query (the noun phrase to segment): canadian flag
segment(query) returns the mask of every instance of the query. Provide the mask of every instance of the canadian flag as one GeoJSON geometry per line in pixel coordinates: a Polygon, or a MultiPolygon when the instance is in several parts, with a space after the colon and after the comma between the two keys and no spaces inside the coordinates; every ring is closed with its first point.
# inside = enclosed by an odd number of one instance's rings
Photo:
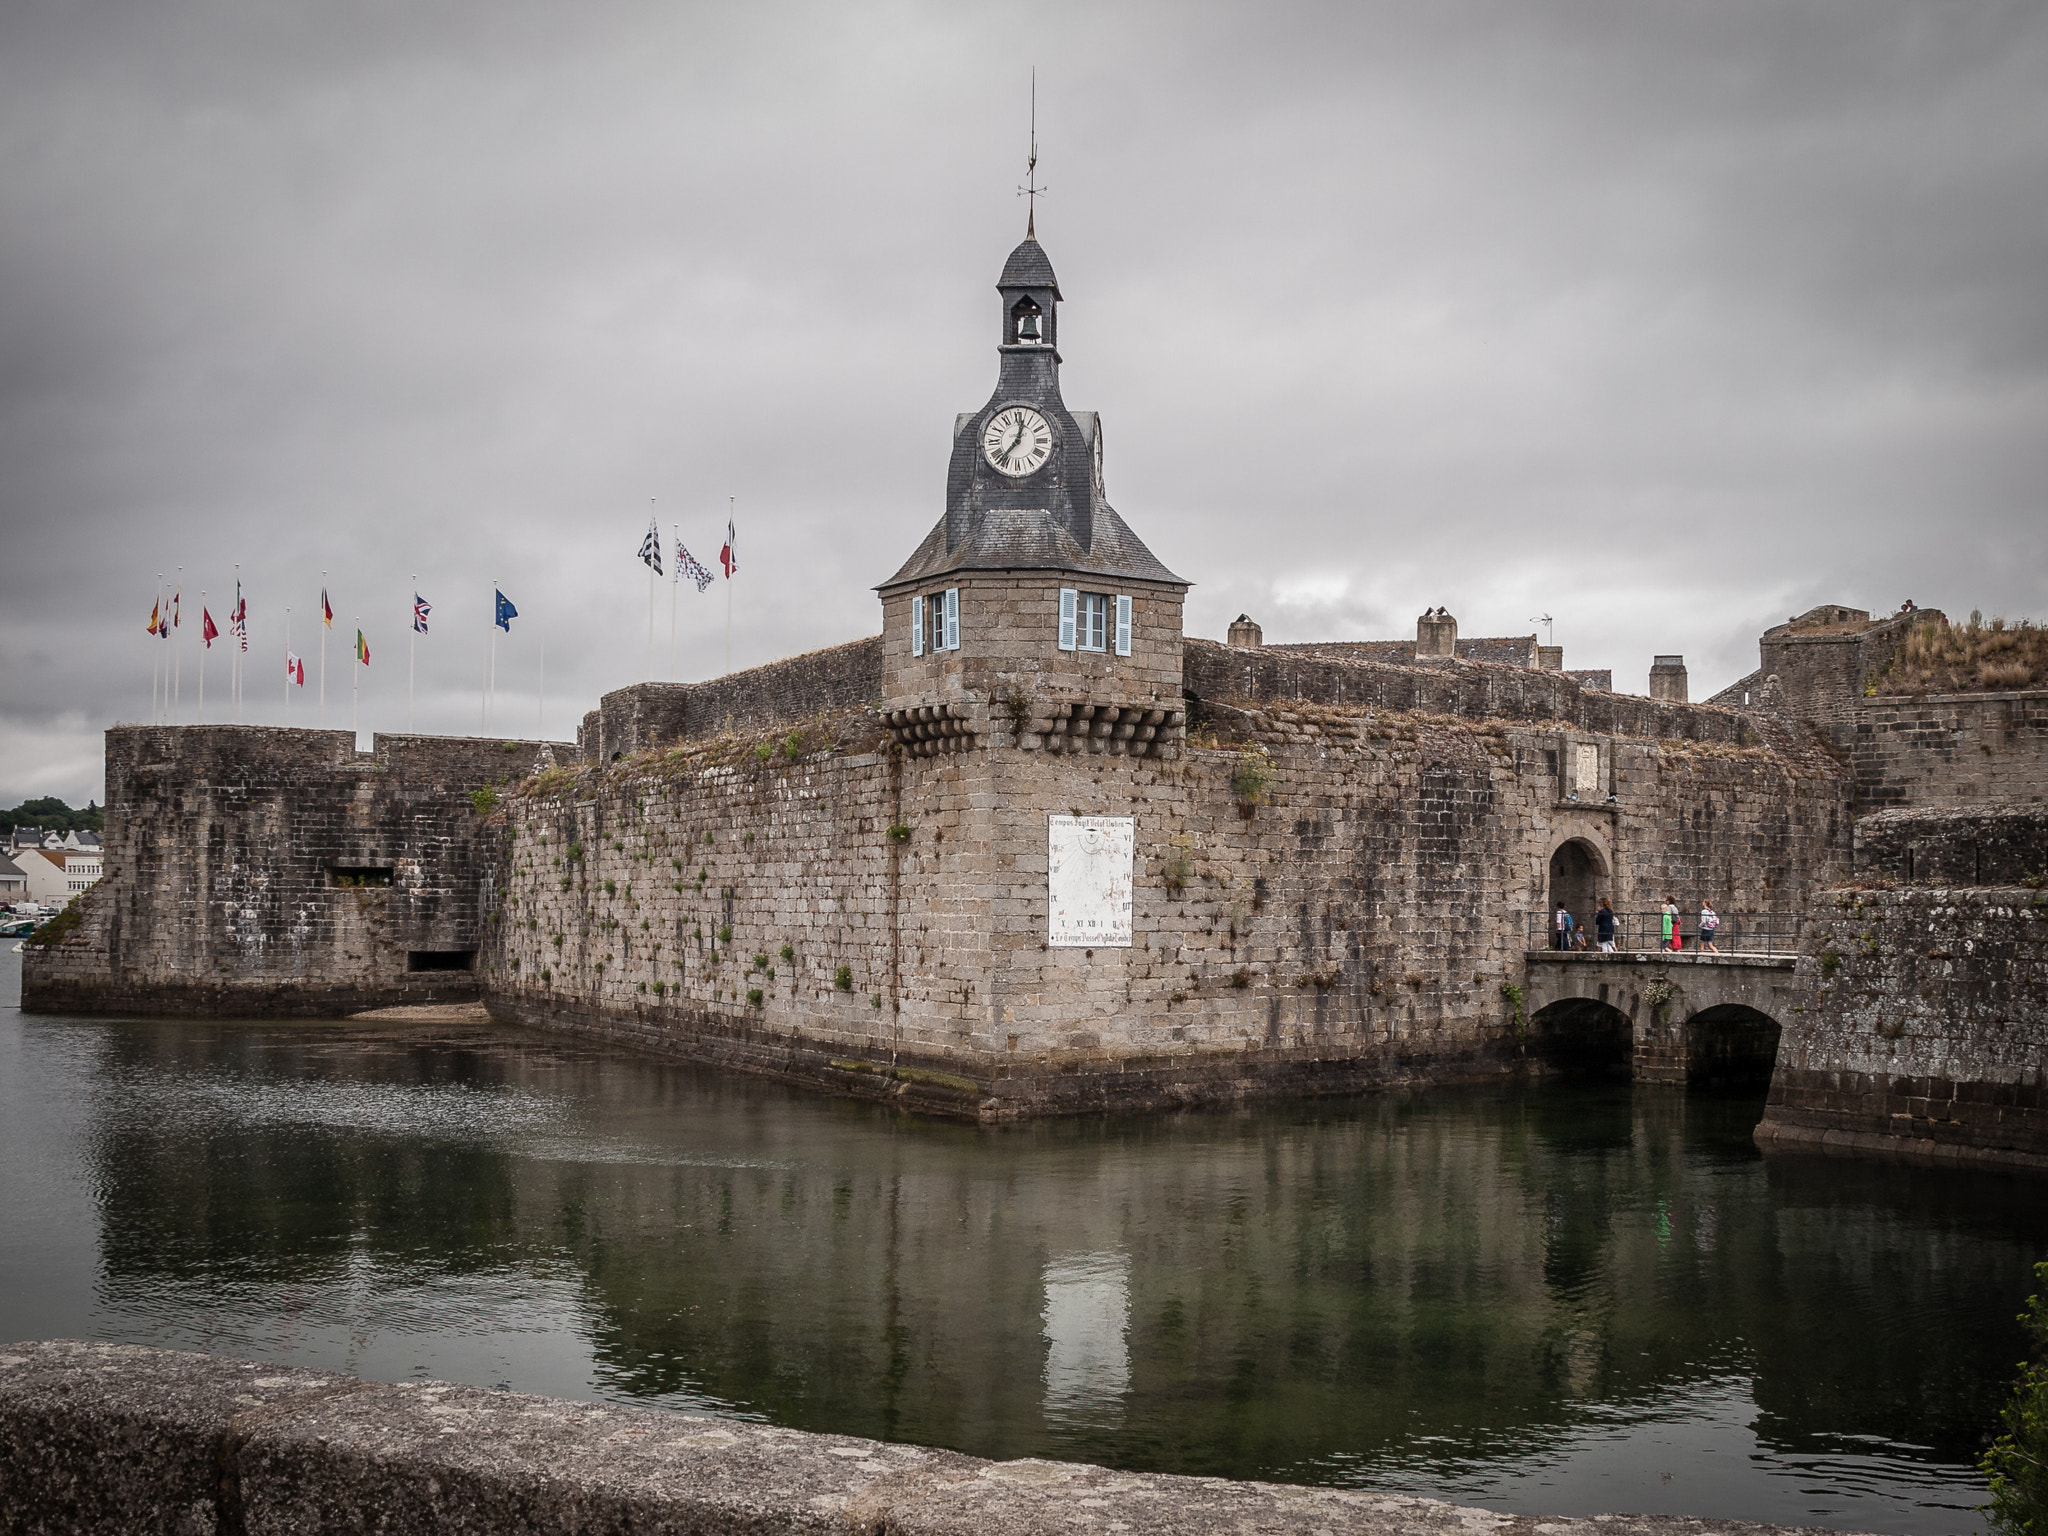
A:
{"type": "Polygon", "coordinates": [[[294,653],[288,652],[286,669],[288,680],[303,688],[305,680],[305,673],[303,660],[294,653]]]}

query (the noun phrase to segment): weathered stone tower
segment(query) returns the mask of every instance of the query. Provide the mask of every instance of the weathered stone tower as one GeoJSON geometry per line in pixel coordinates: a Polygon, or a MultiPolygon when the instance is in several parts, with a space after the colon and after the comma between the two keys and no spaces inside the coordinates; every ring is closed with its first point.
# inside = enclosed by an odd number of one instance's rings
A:
{"type": "Polygon", "coordinates": [[[1001,297],[998,382],[984,406],[956,417],[944,516],[897,573],[878,588],[884,607],[882,709],[897,739],[919,756],[962,749],[991,734],[1013,735],[1020,749],[1170,757],[1182,735],[1182,605],[1188,585],[1160,562],[1111,507],[1104,492],[1102,427],[1095,412],[1070,412],[1060,394],[1057,308],[1062,296],[1050,262],[1036,238],[1029,235],[1009,256],[997,285],[1001,297]]]}

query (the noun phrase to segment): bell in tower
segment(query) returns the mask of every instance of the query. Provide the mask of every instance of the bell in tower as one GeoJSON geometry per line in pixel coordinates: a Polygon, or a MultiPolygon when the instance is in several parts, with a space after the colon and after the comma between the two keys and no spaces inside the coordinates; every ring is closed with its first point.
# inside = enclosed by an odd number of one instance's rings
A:
{"type": "Polygon", "coordinates": [[[1014,338],[1016,343],[1034,345],[1042,343],[1041,312],[1032,300],[1026,298],[1019,303],[1013,312],[1015,323],[1014,338]]]}

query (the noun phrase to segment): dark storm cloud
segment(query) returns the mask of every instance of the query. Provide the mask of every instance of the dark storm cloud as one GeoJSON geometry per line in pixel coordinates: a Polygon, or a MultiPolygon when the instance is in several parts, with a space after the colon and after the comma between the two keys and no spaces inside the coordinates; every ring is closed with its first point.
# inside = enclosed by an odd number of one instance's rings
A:
{"type": "MultiPolygon", "coordinates": [[[[1515,633],[1550,612],[1573,665],[1608,665],[1638,689],[1652,651],[1685,651],[1699,690],[1753,666],[1755,631],[1816,600],[2042,613],[2048,459],[2048,26],[2037,6],[1887,4],[1199,7],[961,7],[163,7],[27,3],[0,12],[0,633],[0,796],[96,793],[97,729],[148,713],[152,585],[177,564],[218,613],[239,560],[255,618],[247,718],[280,717],[284,605],[303,653],[323,567],[342,617],[329,647],[329,723],[346,720],[346,630],[371,632],[363,728],[403,728],[405,607],[415,571],[438,620],[419,650],[421,728],[475,729],[493,577],[525,615],[499,650],[500,729],[530,730],[544,640],[550,734],[649,664],[646,583],[634,557],[650,498],[707,560],[737,494],[744,561],[732,635],[738,665],[873,631],[878,581],[937,518],[951,413],[980,403],[993,377],[993,275],[1017,235],[1027,67],[1039,65],[1045,241],[1064,282],[1068,400],[1105,413],[1111,498],[1194,591],[1189,627],[1211,635],[1246,608],[1278,639],[1406,633],[1423,605],[1448,603],[1471,633],[1515,633]]],[[[678,674],[722,669],[725,594],[683,593],[678,674]]],[[[187,632],[180,689],[190,718],[197,660],[187,632]]],[[[666,591],[653,648],[666,669],[666,591]]]]}

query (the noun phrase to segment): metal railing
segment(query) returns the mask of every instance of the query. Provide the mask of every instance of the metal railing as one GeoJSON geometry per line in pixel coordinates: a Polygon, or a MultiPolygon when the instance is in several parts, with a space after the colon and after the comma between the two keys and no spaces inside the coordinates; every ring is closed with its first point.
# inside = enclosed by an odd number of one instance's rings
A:
{"type": "MultiPolygon", "coordinates": [[[[1708,935],[1716,950],[1723,954],[1785,954],[1797,951],[1806,915],[1802,913],[1764,912],[1721,912],[1719,928],[1708,935]]],[[[1668,950],[1702,954],[1698,909],[1680,914],[1673,927],[1673,940],[1666,940],[1662,909],[1615,912],[1615,951],[1635,953],[1668,950]]],[[[1554,906],[1550,911],[1529,913],[1527,946],[1530,951],[1557,949],[1554,906]]],[[[1587,951],[1599,950],[1594,914],[1573,912],[1574,924],[1582,924],[1587,951]]]]}

